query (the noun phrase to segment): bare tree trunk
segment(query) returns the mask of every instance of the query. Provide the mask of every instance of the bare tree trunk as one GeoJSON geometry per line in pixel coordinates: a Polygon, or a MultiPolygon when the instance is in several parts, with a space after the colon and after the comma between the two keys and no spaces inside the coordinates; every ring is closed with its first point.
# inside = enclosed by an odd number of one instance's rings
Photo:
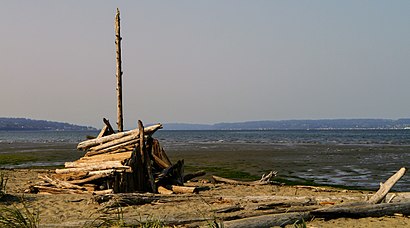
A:
{"type": "Polygon", "coordinates": [[[123,74],[122,70],[121,49],[121,41],[122,39],[120,33],[120,12],[118,8],[117,7],[117,12],[115,18],[115,28],[116,38],[115,42],[116,46],[116,70],[117,86],[116,91],[117,89],[117,121],[118,131],[121,132],[123,131],[123,117],[122,96],[122,74],[123,74]]]}

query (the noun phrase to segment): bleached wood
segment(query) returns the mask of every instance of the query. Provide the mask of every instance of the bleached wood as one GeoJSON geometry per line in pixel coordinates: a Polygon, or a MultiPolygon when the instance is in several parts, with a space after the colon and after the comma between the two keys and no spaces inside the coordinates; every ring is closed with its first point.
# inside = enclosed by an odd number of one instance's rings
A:
{"type": "Polygon", "coordinates": [[[113,169],[105,169],[107,170],[102,170],[90,171],[89,170],[88,175],[92,176],[95,175],[112,175],[116,172],[119,172],[119,170],[113,169]]]}
{"type": "Polygon", "coordinates": [[[173,185],[169,188],[175,193],[197,193],[199,191],[197,187],[195,187],[181,186],[173,185]]]}
{"type": "Polygon", "coordinates": [[[165,188],[166,187],[160,186],[158,188],[158,193],[161,194],[165,195],[169,195],[174,193],[173,191],[165,188]]]}
{"type": "Polygon", "coordinates": [[[94,171],[98,170],[111,169],[122,170],[131,172],[131,168],[128,166],[120,166],[102,165],[95,165],[91,166],[78,168],[72,168],[60,169],[56,169],[56,173],[58,174],[74,172],[94,171]]]}
{"type": "Polygon", "coordinates": [[[270,180],[270,179],[276,176],[277,172],[272,171],[266,175],[264,174],[260,180],[256,181],[252,181],[248,182],[246,181],[242,181],[234,180],[217,176],[212,176],[213,179],[217,182],[218,182],[235,185],[265,185],[274,183],[270,180]]]}
{"type": "Polygon", "coordinates": [[[98,138],[99,138],[103,137],[106,132],[108,129],[107,125],[104,125],[104,126],[101,130],[97,137],[98,138]]]}
{"type": "Polygon", "coordinates": [[[95,161],[89,160],[88,162],[86,161],[80,162],[66,162],[65,164],[65,168],[79,168],[92,166],[96,166],[101,167],[99,166],[108,167],[116,167],[123,166],[122,161],[103,161],[105,162],[95,161]]]}
{"type": "Polygon", "coordinates": [[[93,162],[116,161],[122,161],[126,159],[130,158],[130,157],[132,153],[131,151],[123,151],[125,152],[113,153],[105,154],[101,154],[93,156],[87,157],[83,157],[76,161],[77,162],[93,162]]]}
{"type": "MultiPolygon", "coordinates": [[[[79,143],[77,147],[77,149],[82,150],[84,150],[97,145],[101,144],[124,137],[135,134],[136,135],[140,134],[138,129],[134,129],[134,130],[127,131],[125,132],[121,132],[113,134],[99,138],[87,140],[79,143]]],[[[144,128],[144,133],[148,135],[152,135],[155,131],[162,128],[162,124],[157,124],[144,128]]]]}
{"type": "Polygon", "coordinates": [[[55,194],[87,194],[88,192],[86,191],[70,189],[57,188],[53,187],[39,186],[33,186],[33,188],[38,190],[40,194],[44,193],[55,194]]]}
{"type": "Polygon", "coordinates": [[[81,186],[76,185],[68,182],[56,179],[46,175],[39,175],[38,177],[43,180],[55,186],[55,187],[69,189],[87,190],[87,189],[81,186]]]}
{"type": "Polygon", "coordinates": [[[96,151],[99,153],[103,153],[118,149],[129,145],[136,144],[139,140],[139,136],[137,135],[129,135],[131,136],[127,136],[120,139],[110,141],[100,145],[90,148],[90,151],[96,151]]]}
{"type": "Polygon", "coordinates": [[[93,175],[83,179],[68,181],[69,183],[74,184],[81,184],[90,182],[96,180],[103,178],[105,178],[109,176],[108,174],[99,174],[97,175],[93,175]]]}
{"type": "Polygon", "coordinates": [[[117,12],[115,18],[115,34],[116,40],[115,38],[116,50],[116,73],[117,85],[116,89],[117,93],[117,121],[118,131],[121,132],[123,131],[123,117],[122,96],[122,76],[123,72],[122,71],[121,50],[121,41],[122,39],[120,33],[120,12],[118,8],[117,7],[117,12]]]}
{"type": "Polygon", "coordinates": [[[382,202],[382,201],[388,193],[390,190],[397,182],[406,172],[406,168],[403,167],[386,181],[385,183],[381,185],[379,190],[368,200],[369,203],[376,204],[382,202]]]}
{"type": "Polygon", "coordinates": [[[104,190],[94,191],[91,193],[94,195],[101,195],[112,194],[114,193],[113,189],[106,189],[108,190],[104,190]]]}

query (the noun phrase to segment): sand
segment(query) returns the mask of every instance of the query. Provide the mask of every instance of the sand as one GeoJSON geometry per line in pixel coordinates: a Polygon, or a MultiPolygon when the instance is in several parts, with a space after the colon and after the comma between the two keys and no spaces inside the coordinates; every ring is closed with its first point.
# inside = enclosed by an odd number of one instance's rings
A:
{"type": "MultiPolygon", "coordinates": [[[[168,196],[165,200],[137,206],[125,206],[120,208],[121,211],[107,209],[107,204],[100,204],[96,202],[91,194],[72,195],[68,194],[49,195],[31,194],[24,194],[24,190],[34,183],[38,181],[37,173],[53,172],[49,170],[25,169],[16,169],[14,170],[1,170],[9,179],[6,188],[9,197],[0,202],[0,207],[22,207],[18,199],[23,198],[28,208],[39,210],[41,227],[94,227],[108,220],[115,221],[119,216],[128,223],[136,224],[148,221],[170,223],[177,221],[199,220],[199,222],[189,222],[175,227],[185,227],[206,226],[208,223],[219,220],[215,218],[222,217],[226,220],[230,218],[271,212],[272,210],[259,211],[255,210],[256,207],[274,202],[281,198],[291,197],[300,199],[311,198],[319,200],[309,207],[323,207],[344,202],[362,201],[370,192],[354,190],[347,190],[331,188],[305,188],[273,185],[265,186],[237,186],[197,182],[188,183],[188,185],[208,187],[208,189],[197,194],[168,196]],[[217,213],[216,210],[230,207],[242,207],[242,210],[224,213],[217,213]],[[274,201],[272,197],[276,197],[274,201]]],[[[410,217],[398,215],[375,218],[349,219],[344,218],[326,221],[322,219],[315,219],[307,222],[307,227],[410,227],[410,217]]],[[[286,208],[276,208],[276,210],[296,210],[302,206],[293,206],[286,208]]]]}

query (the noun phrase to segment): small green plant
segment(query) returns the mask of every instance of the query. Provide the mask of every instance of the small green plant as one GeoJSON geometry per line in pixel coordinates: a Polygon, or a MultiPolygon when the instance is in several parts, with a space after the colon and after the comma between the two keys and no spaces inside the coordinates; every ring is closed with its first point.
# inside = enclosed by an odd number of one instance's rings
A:
{"type": "Polygon", "coordinates": [[[307,227],[306,223],[303,218],[301,220],[297,220],[293,225],[294,228],[305,228],[307,227]]]}
{"type": "Polygon", "coordinates": [[[161,220],[157,219],[148,219],[147,221],[143,222],[142,222],[136,227],[143,228],[164,228],[165,226],[163,222],[161,220]]]}
{"type": "Polygon", "coordinates": [[[31,211],[25,203],[23,198],[21,202],[23,206],[19,208],[14,205],[14,206],[10,208],[6,207],[0,208],[0,227],[19,228],[38,228],[39,226],[40,219],[39,214],[39,210],[33,209],[31,211]]]}
{"type": "Polygon", "coordinates": [[[223,221],[217,218],[212,219],[214,220],[207,221],[207,227],[210,228],[223,228],[224,226],[223,221]]]}

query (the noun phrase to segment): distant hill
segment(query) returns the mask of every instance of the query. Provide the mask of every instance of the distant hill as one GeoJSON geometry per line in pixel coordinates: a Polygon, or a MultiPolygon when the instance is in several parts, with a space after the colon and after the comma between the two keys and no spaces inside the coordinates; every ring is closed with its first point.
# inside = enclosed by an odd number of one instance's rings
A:
{"type": "Polygon", "coordinates": [[[321,120],[299,120],[259,121],[254,121],[231,123],[221,123],[205,125],[206,124],[169,123],[164,125],[164,130],[295,130],[318,129],[410,129],[410,119],[400,119],[396,120],[388,119],[323,119],[321,120]]]}
{"type": "Polygon", "coordinates": [[[0,131],[78,131],[97,130],[93,127],[81,126],[75,125],[67,123],[57,122],[42,120],[35,120],[23,118],[0,118],[0,131]]]}

